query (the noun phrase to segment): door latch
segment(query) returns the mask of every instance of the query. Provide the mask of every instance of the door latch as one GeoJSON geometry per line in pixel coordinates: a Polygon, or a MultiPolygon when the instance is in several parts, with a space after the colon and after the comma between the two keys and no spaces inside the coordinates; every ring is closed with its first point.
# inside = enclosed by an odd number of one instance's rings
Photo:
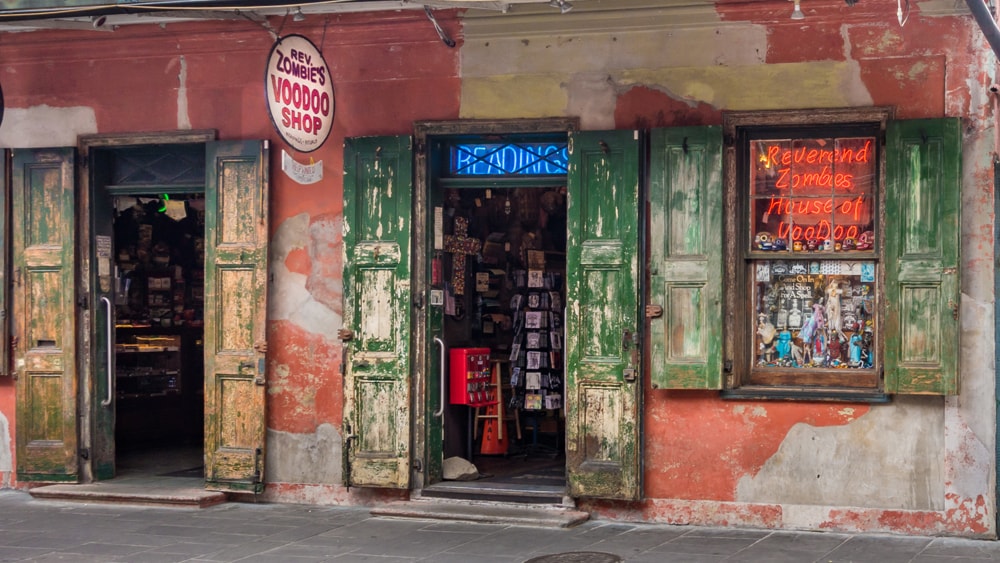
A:
{"type": "Polygon", "coordinates": [[[658,305],[647,305],[645,309],[645,316],[648,318],[660,318],[663,314],[663,310],[662,306],[658,305]]]}

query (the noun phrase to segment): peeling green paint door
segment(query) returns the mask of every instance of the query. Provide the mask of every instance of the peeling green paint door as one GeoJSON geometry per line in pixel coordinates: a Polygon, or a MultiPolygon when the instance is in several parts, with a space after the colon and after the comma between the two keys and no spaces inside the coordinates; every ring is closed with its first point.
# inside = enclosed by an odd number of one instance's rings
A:
{"type": "Polygon", "coordinates": [[[205,464],[206,488],[213,490],[262,492],[265,454],[266,329],[269,216],[268,146],[266,141],[208,143],[206,159],[205,260],[204,325],[205,397],[205,464]]]}
{"type": "Polygon", "coordinates": [[[412,197],[412,156],[409,136],[347,139],[344,160],[344,332],[344,458],[344,485],[406,489],[409,485],[411,431],[410,408],[410,224],[412,197]]]}
{"type": "Polygon", "coordinates": [[[960,119],[950,118],[890,122],[887,129],[886,263],[885,268],[886,292],[885,362],[885,389],[887,393],[953,395],[958,393],[959,349],[959,309],[961,301],[959,273],[962,133],[960,119]]]}
{"type": "Polygon", "coordinates": [[[650,292],[648,312],[650,339],[650,378],[652,387],[662,389],[720,389],[722,384],[722,259],[723,237],[722,210],[722,136],[720,126],[659,129],[651,131],[649,200],[650,292]]]}
{"type": "Polygon", "coordinates": [[[635,131],[575,132],[570,135],[568,183],[567,308],[566,322],[567,368],[566,454],[569,487],[571,496],[634,500],[641,497],[639,450],[639,406],[641,379],[637,332],[640,328],[638,317],[639,287],[638,273],[639,193],[637,168],[639,164],[638,135],[635,131]]]}
{"type": "Polygon", "coordinates": [[[16,453],[18,479],[22,481],[76,481],[79,469],[77,461],[78,428],[77,417],[75,271],[75,233],[74,182],[75,148],[16,150],[12,158],[12,209],[13,293],[14,297],[13,330],[16,337],[15,364],[17,398],[16,453]]]}
{"type": "MultiPolygon", "coordinates": [[[[89,272],[80,272],[89,277],[89,301],[87,307],[90,312],[90,378],[81,378],[81,383],[89,379],[89,400],[85,404],[89,410],[90,422],[89,442],[91,473],[94,480],[112,479],[115,475],[116,444],[115,439],[117,401],[115,397],[115,311],[114,229],[115,202],[107,189],[111,169],[109,152],[101,151],[89,151],[87,169],[89,173],[89,199],[85,206],[89,206],[89,235],[85,243],[89,245],[89,272]]],[[[81,442],[88,439],[86,433],[81,432],[81,442]]],[[[81,470],[85,481],[87,471],[85,465],[81,470]]]]}

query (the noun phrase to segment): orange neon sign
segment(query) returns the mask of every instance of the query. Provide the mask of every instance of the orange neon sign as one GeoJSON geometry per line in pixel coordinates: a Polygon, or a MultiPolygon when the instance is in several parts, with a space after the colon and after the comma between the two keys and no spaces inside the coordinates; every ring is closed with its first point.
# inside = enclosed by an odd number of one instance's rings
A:
{"type": "MultiPolygon", "coordinates": [[[[752,194],[752,217],[754,234],[765,233],[782,240],[791,248],[793,242],[823,241],[840,242],[850,238],[856,241],[861,234],[873,229],[874,218],[872,192],[875,168],[873,138],[848,138],[844,139],[811,139],[760,141],[751,145],[751,161],[756,164],[751,172],[752,194]]],[[[786,247],[778,244],[777,249],[786,247]]]]}

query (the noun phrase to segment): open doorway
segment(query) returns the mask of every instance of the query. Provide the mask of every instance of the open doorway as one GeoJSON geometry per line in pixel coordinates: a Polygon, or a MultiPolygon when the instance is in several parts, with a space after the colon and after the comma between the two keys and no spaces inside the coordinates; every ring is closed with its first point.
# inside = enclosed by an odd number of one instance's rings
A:
{"type": "Polygon", "coordinates": [[[204,424],[204,363],[203,359],[205,206],[201,193],[113,195],[114,232],[112,253],[115,275],[114,307],[115,425],[116,477],[143,475],[203,478],[204,424]]]}
{"type": "Polygon", "coordinates": [[[174,485],[186,487],[204,487],[205,364],[204,359],[206,202],[205,197],[205,147],[204,143],[156,144],[91,147],[90,210],[95,259],[91,261],[91,283],[101,297],[92,341],[98,360],[107,353],[107,395],[102,397],[94,438],[98,458],[104,462],[95,471],[96,479],[130,480],[156,478],[185,478],[174,485]]]}
{"type": "Polygon", "coordinates": [[[565,188],[518,187],[506,189],[481,188],[449,189],[444,195],[443,211],[446,228],[442,250],[432,262],[432,286],[444,288],[442,338],[449,353],[449,398],[444,414],[444,459],[456,456],[470,460],[477,468],[479,482],[552,486],[565,485],[564,430],[564,328],[566,229],[565,188]]]}

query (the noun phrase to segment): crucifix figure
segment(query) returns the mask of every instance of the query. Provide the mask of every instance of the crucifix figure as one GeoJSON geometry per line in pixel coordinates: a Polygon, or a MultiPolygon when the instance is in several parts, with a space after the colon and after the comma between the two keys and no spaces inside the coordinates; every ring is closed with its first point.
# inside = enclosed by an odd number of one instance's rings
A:
{"type": "Polygon", "coordinates": [[[468,237],[468,220],[463,217],[456,217],[454,221],[454,234],[444,236],[444,250],[453,254],[452,283],[455,295],[464,295],[466,255],[474,255],[479,253],[481,246],[481,241],[476,238],[468,237]]]}

